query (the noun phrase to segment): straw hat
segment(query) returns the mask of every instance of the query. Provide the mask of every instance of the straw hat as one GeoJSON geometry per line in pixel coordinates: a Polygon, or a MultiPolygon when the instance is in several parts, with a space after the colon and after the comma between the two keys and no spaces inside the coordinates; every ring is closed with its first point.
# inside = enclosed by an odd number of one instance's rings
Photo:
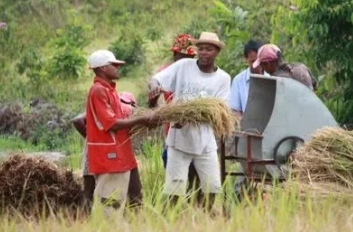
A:
{"type": "Polygon", "coordinates": [[[218,35],[216,33],[208,32],[202,32],[199,38],[200,39],[193,39],[192,42],[196,45],[202,43],[206,43],[214,45],[222,49],[225,45],[221,40],[220,42],[218,35]]]}

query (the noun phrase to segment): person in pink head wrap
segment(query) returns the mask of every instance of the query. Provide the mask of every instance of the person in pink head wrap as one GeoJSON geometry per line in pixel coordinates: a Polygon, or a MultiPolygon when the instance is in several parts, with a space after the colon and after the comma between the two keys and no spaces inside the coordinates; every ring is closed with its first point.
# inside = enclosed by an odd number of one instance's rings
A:
{"type": "MultiPolygon", "coordinates": [[[[88,164],[86,150],[86,145],[83,153],[82,162],[84,186],[83,187],[83,192],[85,200],[85,208],[89,211],[92,205],[95,186],[96,185],[94,175],[91,175],[88,171],[88,164]]],[[[136,106],[136,100],[133,94],[129,92],[124,91],[119,93],[119,97],[121,102],[121,106],[123,113],[126,117],[130,117],[133,113],[136,106]]],[[[86,138],[86,113],[81,113],[72,120],[72,122],[75,128],[80,134],[84,138],[86,138]]],[[[134,195],[134,193],[130,193],[128,194],[134,195]]]]}
{"type": "Polygon", "coordinates": [[[273,44],[264,44],[258,51],[256,60],[253,64],[253,68],[257,68],[261,66],[263,70],[264,70],[272,76],[275,76],[287,78],[291,78],[303,84],[312,90],[316,90],[316,86],[317,84],[315,79],[310,69],[304,64],[299,62],[289,63],[283,61],[283,57],[281,49],[277,45],[273,44]]]}
{"type": "Polygon", "coordinates": [[[129,92],[121,92],[119,95],[119,97],[122,103],[123,113],[124,113],[126,117],[130,117],[133,113],[134,107],[136,107],[136,102],[135,98],[133,94],[129,92]]]}

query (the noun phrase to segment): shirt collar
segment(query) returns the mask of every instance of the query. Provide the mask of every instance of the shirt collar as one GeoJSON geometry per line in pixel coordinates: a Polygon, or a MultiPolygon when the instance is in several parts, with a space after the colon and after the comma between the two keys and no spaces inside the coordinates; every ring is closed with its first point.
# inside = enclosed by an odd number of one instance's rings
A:
{"type": "Polygon", "coordinates": [[[96,76],[94,79],[94,83],[99,83],[104,86],[109,88],[110,89],[114,89],[114,91],[116,87],[116,83],[114,82],[109,82],[104,79],[100,77],[96,76]]]}

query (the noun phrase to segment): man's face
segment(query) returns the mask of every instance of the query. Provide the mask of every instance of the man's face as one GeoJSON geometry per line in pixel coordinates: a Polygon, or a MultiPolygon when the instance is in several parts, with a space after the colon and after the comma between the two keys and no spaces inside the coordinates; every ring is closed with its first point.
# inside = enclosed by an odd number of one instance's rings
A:
{"type": "Polygon", "coordinates": [[[122,64],[110,64],[108,65],[107,65],[103,67],[102,66],[102,71],[103,71],[106,77],[112,80],[118,79],[119,77],[119,69],[121,65],[122,64]]]}
{"type": "Polygon", "coordinates": [[[251,73],[258,74],[263,74],[263,70],[261,66],[257,67],[258,68],[253,68],[252,66],[255,61],[257,58],[257,53],[254,51],[250,51],[247,55],[247,57],[244,57],[246,62],[250,68],[251,72],[251,73]]]}
{"type": "Polygon", "coordinates": [[[214,64],[215,59],[219,53],[219,48],[211,44],[198,44],[198,50],[199,64],[202,65],[210,65],[214,64]]]}
{"type": "Polygon", "coordinates": [[[194,55],[189,55],[177,52],[174,52],[173,55],[173,61],[175,62],[181,59],[186,58],[193,58],[196,56],[194,55]]]}
{"type": "Polygon", "coordinates": [[[269,62],[264,62],[260,63],[260,65],[264,71],[266,71],[268,74],[273,75],[271,74],[275,72],[277,68],[276,61],[271,61],[269,62]]]}

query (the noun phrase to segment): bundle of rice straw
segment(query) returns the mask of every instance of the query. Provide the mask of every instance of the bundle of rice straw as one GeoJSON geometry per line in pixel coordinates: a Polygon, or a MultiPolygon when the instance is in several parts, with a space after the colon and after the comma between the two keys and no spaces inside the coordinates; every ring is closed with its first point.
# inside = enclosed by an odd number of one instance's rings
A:
{"type": "Polygon", "coordinates": [[[323,191],[334,191],[341,192],[353,188],[353,131],[348,131],[338,127],[325,127],[312,134],[312,139],[303,146],[298,149],[294,155],[293,166],[293,176],[297,178],[303,187],[306,185],[313,189],[320,189],[323,191]]]}
{"type": "Polygon", "coordinates": [[[0,195],[2,202],[0,209],[1,213],[8,213],[12,212],[19,213],[27,217],[35,217],[58,213],[62,210],[66,210],[71,215],[75,215],[81,209],[83,198],[81,187],[81,181],[70,171],[59,167],[42,157],[28,157],[23,154],[15,154],[6,159],[0,166],[0,195]]]}
{"type": "MultiPolygon", "coordinates": [[[[201,124],[207,124],[211,125],[217,137],[218,136],[223,136],[227,137],[231,136],[236,129],[238,122],[235,116],[230,109],[223,100],[215,98],[197,98],[192,100],[177,101],[166,104],[154,110],[153,109],[154,114],[160,118],[160,124],[172,122],[177,123],[184,125],[189,124],[197,126],[201,124]]],[[[140,134],[149,128],[142,126],[137,126],[131,130],[132,135],[140,134]]]]}

